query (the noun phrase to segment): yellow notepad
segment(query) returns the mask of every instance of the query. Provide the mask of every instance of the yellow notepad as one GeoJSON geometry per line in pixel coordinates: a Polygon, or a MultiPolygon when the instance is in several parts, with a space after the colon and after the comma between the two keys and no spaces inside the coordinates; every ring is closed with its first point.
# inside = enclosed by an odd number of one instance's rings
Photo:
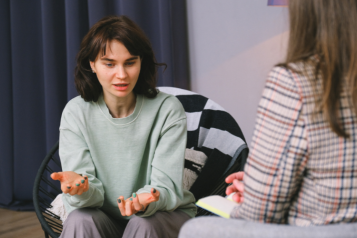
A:
{"type": "Polygon", "coordinates": [[[239,204],[227,198],[217,195],[212,195],[201,199],[197,201],[196,205],[204,209],[220,216],[228,219],[230,218],[230,214],[234,207],[238,206],[239,204]]]}

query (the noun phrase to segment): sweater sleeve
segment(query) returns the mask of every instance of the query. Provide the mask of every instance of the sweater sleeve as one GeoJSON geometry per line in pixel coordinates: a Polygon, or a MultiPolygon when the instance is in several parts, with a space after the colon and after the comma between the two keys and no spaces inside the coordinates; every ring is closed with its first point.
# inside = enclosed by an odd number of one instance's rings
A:
{"type": "Polygon", "coordinates": [[[181,105],[179,105],[181,110],[180,117],[173,121],[162,129],[161,136],[158,142],[152,164],[151,183],[138,190],[137,193],[150,193],[152,187],[156,189],[160,192],[160,197],[158,201],[150,204],[149,205],[144,213],[137,213],[138,216],[144,217],[152,215],[157,211],[172,211],[184,204],[191,204],[195,201],[193,195],[188,191],[183,189],[182,182],[183,182],[184,160],[184,155],[186,146],[187,130],[186,117],[181,105]]]}
{"type": "Polygon", "coordinates": [[[270,73],[265,86],[258,108],[256,125],[252,142],[250,155],[245,166],[244,185],[245,183],[244,197],[244,201],[242,205],[237,207],[230,217],[240,217],[249,220],[270,223],[286,223],[290,205],[301,184],[307,161],[307,134],[302,113],[303,100],[301,90],[292,73],[284,68],[276,67],[270,73]]]}
{"type": "Polygon", "coordinates": [[[91,207],[100,207],[103,205],[104,197],[104,189],[101,181],[96,178],[96,173],[89,149],[80,128],[84,128],[79,116],[75,116],[74,110],[70,110],[67,106],[64,110],[62,115],[60,129],[59,153],[63,171],[73,171],[79,174],[87,175],[89,182],[89,190],[81,195],[75,195],[63,194],[62,198],[69,213],[76,208],[91,207]]]}

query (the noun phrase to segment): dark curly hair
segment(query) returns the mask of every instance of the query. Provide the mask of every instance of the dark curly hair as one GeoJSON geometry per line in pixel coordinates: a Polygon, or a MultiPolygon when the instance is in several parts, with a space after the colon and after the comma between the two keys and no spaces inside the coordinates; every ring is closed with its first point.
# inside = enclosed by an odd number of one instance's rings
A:
{"type": "Polygon", "coordinates": [[[93,74],[90,65],[90,61],[95,61],[99,53],[105,55],[107,46],[112,40],[116,40],[122,43],[133,56],[139,56],[141,59],[141,71],[137,82],[133,90],[134,93],[143,95],[149,98],[154,98],[158,93],[156,88],[157,78],[156,80],[158,66],[168,66],[164,63],[157,63],[149,40],[139,26],[135,24],[132,20],[125,16],[107,16],[98,21],[89,31],[83,39],[81,43],[79,52],[77,55],[77,65],[75,69],[75,85],[78,92],[85,101],[92,101],[96,102],[102,91],[102,87],[97,78],[96,74],[93,74]]]}

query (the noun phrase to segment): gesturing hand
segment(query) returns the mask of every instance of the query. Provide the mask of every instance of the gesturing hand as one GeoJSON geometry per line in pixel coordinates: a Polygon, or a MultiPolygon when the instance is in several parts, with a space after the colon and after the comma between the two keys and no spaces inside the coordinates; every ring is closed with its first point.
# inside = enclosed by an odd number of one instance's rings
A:
{"type": "Polygon", "coordinates": [[[72,171],[67,171],[63,172],[53,173],[52,172],[51,177],[53,180],[59,180],[61,183],[61,188],[62,192],[66,194],[68,193],[71,195],[80,195],[85,192],[89,190],[89,185],[87,176],[82,176],[72,171]]]}
{"type": "Polygon", "coordinates": [[[160,192],[152,187],[151,192],[152,193],[145,193],[139,194],[133,193],[133,196],[124,200],[124,196],[120,196],[117,201],[118,202],[118,206],[122,216],[130,216],[137,213],[137,212],[144,211],[146,210],[147,206],[151,203],[159,200],[160,192]]]}
{"type": "Polygon", "coordinates": [[[238,203],[242,203],[244,199],[244,195],[243,197],[244,191],[244,185],[242,181],[243,181],[244,172],[236,172],[238,173],[234,173],[228,176],[225,180],[226,183],[233,183],[232,185],[228,186],[226,190],[226,194],[228,195],[234,192],[236,192],[235,193],[232,198],[233,200],[234,201],[238,203]]]}

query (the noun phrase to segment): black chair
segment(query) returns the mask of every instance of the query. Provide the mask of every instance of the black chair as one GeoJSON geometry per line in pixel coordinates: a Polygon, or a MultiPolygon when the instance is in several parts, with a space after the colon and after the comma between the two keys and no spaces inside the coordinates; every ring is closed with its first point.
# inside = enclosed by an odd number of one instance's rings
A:
{"type": "Polygon", "coordinates": [[[55,238],[59,237],[63,229],[62,222],[60,219],[61,218],[47,209],[51,207],[51,202],[55,199],[58,194],[62,193],[60,187],[60,183],[51,179],[50,176],[53,172],[58,172],[62,170],[58,154],[59,143],[57,142],[50,151],[45,158],[42,163],[37,173],[35,180],[33,191],[33,201],[36,214],[38,218],[45,233],[45,237],[48,238],[49,236],[55,238]]]}
{"type": "MultiPolygon", "coordinates": [[[[238,125],[231,115],[226,112],[217,104],[202,95],[196,94],[186,90],[168,87],[163,87],[158,90],[175,95],[183,105],[186,113],[196,113],[201,116],[194,119],[188,115],[188,124],[192,124],[192,120],[196,120],[197,129],[188,128],[188,138],[186,147],[192,149],[203,152],[207,157],[206,163],[201,170],[195,171],[198,176],[190,190],[194,195],[197,200],[203,197],[211,195],[219,195],[224,196],[227,185],[224,180],[229,174],[243,170],[249,151],[242,133],[238,125]],[[199,131],[204,129],[205,130],[219,131],[231,135],[232,140],[225,143],[230,143],[230,149],[220,147],[223,141],[219,141],[216,146],[210,140],[212,136],[211,132],[205,133],[205,139],[199,131]],[[233,141],[239,141],[236,146],[233,141]]],[[[62,171],[58,154],[58,141],[45,158],[40,167],[35,180],[33,195],[33,200],[36,213],[44,231],[46,237],[59,237],[62,231],[63,226],[60,217],[48,210],[51,206],[51,202],[61,193],[60,187],[60,183],[51,179],[50,173],[62,171]]],[[[196,216],[212,215],[211,213],[203,209],[199,208],[196,216]]],[[[192,168],[192,162],[185,160],[185,168],[192,168]]]]}
{"type": "MultiPolygon", "coordinates": [[[[158,87],[160,91],[170,94],[175,95],[182,104],[187,116],[187,143],[186,148],[202,152],[208,157],[202,169],[198,171],[195,171],[198,176],[190,189],[197,200],[210,195],[218,195],[225,196],[225,192],[227,185],[224,179],[231,173],[243,170],[249,151],[243,134],[235,119],[218,104],[204,96],[190,91],[172,87],[158,87]]],[[[213,215],[204,209],[199,208],[196,216],[209,215],[213,215]]],[[[192,166],[190,161],[185,160],[185,168],[200,167],[196,164],[192,166]]]]}

